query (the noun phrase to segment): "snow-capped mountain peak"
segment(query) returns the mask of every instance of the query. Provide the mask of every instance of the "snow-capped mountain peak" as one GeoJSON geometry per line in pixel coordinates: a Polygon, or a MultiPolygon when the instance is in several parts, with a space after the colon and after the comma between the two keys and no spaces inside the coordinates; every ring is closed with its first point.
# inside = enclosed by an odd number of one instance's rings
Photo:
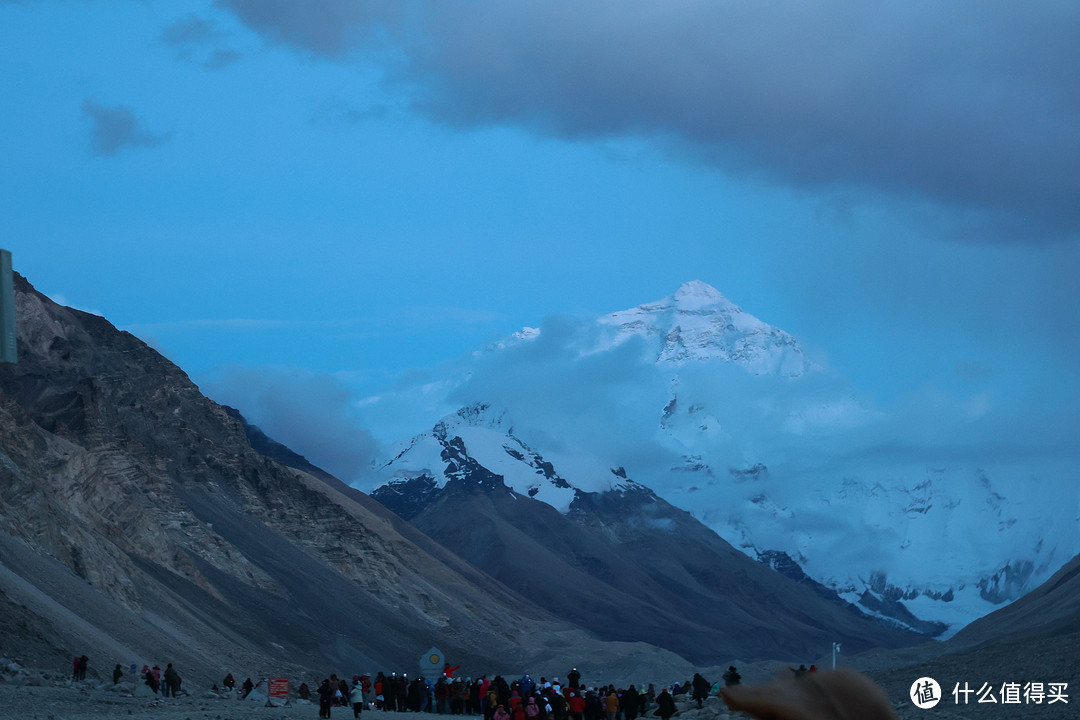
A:
{"type": "Polygon", "coordinates": [[[681,285],[671,298],[678,307],[685,311],[692,311],[700,308],[725,304],[731,307],[736,313],[742,310],[732,303],[714,287],[700,280],[692,280],[681,285]]]}
{"type": "Polygon", "coordinates": [[[378,470],[382,482],[400,482],[423,476],[431,479],[439,489],[453,479],[487,477],[493,483],[502,484],[517,493],[538,499],[566,513],[578,492],[600,492],[638,487],[621,469],[614,469],[591,457],[553,452],[542,455],[515,435],[506,410],[478,402],[441,419],[430,431],[416,436],[402,446],[393,458],[378,470]],[[555,471],[557,465],[565,475],[555,471]]]}
{"type": "MultiPolygon", "coordinates": [[[[821,368],[807,357],[793,336],[745,312],[712,286],[699,280],[683,283],[671,296],[629,309],[611,313],[596,320],[602,331],[598,340],[581,351],[584,356],[608,351],[634,338],[643,338],[647,359],[658,364],[679,366],[689,362],[714,360],[740,366],[754,375],[776,375],[784,377],[798,377],[821,368]]],[[[521,331],[490,345],[482,353],[498,352],[519,343],[536,340],[542,333],[539,328],[525,327],[521,331]]]]}
{"type": "Polygon", "coordinates": [[[436,426],[436,432],[445,435],[461,427],[479,427],[512,433],[512,423],[505,409],[493,408],[490,404],[480,402],[460,408],[456,413],[442,418],[436,426]]]}
{"type": "Polygon", "coordinates": [[[657,363],[678,365],[694,361],[718,360],[739,365],[756,375],[773,374],[796,378],[818,368],[804,354],[793,336],[745,312],[709,284],[697,280],[684,283],[672,296],[627,310],[612,313],[599,319],[601,325],[614,329],[615,333],[610,346],[617,346],[635,337],[644,338],[657,363]]]}
{"type": "Polygon", "coordinates": [[[545,345],[532,327],[479,353],[458,374],[387,403],[387,418],[411,411],[436,388],[440,397],[418,434],[376,470],[368,487],[420,479],[438,490],[463,479],[541,501],[566,514],[578,496],[618,491],[629,475],[754,557],[777,552],[797,561],[808,575],[876,612],[899,599],[916,617],[958,627],[1048,576],[1078,548],[1077,500],[1069,470],[1054,462],[1011,464],[936,457],[894,435],[909,421],[891,417],[855,393],[842,377],[817,371],[791,335],[748,314],[707,283],[692,280],[666,298],[594,319],[559,323],[545,345]]]}

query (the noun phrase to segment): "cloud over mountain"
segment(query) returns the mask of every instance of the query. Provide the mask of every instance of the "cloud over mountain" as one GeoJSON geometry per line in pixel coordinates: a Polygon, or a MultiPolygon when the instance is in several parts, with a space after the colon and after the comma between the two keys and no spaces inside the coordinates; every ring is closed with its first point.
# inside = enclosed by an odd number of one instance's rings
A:
{"type": "Polygon", "coordinates": [[[215,384],[211,391],[222,402],[241,408],[254,424],[270,436],[289,438],[293,449],[310,459],[316,459],[320,466],[338,477],[348,479],[358,477],[378,451],[378,444],[367,430],[358,427],[348,412],[350,394],[342,384],[329,375],[302,374],[295,371],[277,371],[269,369],[231,368],[221,382],[215,384]]]}

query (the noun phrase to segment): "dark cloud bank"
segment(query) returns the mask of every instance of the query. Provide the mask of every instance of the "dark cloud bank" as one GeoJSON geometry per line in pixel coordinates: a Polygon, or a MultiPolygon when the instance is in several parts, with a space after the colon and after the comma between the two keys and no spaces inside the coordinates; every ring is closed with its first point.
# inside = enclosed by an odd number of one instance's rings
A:
{"type": "Polygon", "coordinates": [[[399,58],[388,74],[409,87],[418,108],[439,121],[457,125],[518,124],[566,139],[642,135],[659,138],[683,155],[728,172],[747,173],[798,188],[885,198],[914,210],[946,211],[974,238],[1026,242],[1076,236],[1080,226],[1080,133],[1080,94],[1075,89],[1080,70],[1080,4],[1052,1],[1030,4],[995,2],[732,2],[697,0],[576,3],[569,0],[452,3],[418,2],[397,5],[393,16],[385,6],[342,0],[303,4],[274,0],[220,0],[222,5],[263,36],[318,56],[350,60],[399,58]],[[396,53],[387,53],[376,39],[392,38],[396,53]]]}

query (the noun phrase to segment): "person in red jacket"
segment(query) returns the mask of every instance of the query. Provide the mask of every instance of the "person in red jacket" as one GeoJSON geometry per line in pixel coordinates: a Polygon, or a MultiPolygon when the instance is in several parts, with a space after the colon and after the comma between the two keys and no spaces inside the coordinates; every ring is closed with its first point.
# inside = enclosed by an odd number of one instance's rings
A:
{"type": "Polygon", "coordinates": [[[374,683],[374,688],[376,705],[376,709],[381,710],[385,709],[385,697],[384,693],[385,687],[385,677],[383,673],[379,672],[374,683]]]}
{"type": "Polygon", "coordinates": [[[571,720],[582,720],[585,709],[585,700],[579,693],[572,690],[569,693],[567,704],[571,720]]]}

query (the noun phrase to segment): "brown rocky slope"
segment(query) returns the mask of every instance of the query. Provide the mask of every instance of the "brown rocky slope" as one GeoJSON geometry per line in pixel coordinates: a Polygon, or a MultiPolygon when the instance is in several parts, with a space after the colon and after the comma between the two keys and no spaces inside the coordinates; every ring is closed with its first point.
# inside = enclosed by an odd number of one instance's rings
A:
{"type": "Polygon", "coordinates": [[[901,647],[923,641],[926,637],[885,625],[824,590],[786,577],[736,549],[687,513],[672,506],[643,486],[635,484],[603,493],[579,493],[565,515],[539,500],[516,493],[468,455],[461,437],[447,438],[443,458],[457,470],[441,490],[427,475],[386,485],[371,494],[438,542],[518,592],[608,640],[641,640],[670,650],[700,665],[717,664],[724,659],[806,661],[841,640],[853,653],[875,647],[901,647]]]}
{"type": "MultiPolygon", "coordinates": [[[[370,499],[323,474],[289,467],[255,450],[238,415],[204,397],[181,370],[132,335],[117,330],[103,318],[54,304],[16,275],[19,363],[0,367],[0,628],[0,653],[47,666],[86,651],[100,664],[168,660],[218,679],[225,668],[248,667],[251,673],[341,669],[415,668],[418,656],[434,644],[457,661],[485,667],[522,667],[534,656],[561,657],[562,651],[596,643],[591,636],[535,606],[445,550],[370,499]]],[[[622,650],[608,644],[605,655],[616,656],[622,650]]]]}

